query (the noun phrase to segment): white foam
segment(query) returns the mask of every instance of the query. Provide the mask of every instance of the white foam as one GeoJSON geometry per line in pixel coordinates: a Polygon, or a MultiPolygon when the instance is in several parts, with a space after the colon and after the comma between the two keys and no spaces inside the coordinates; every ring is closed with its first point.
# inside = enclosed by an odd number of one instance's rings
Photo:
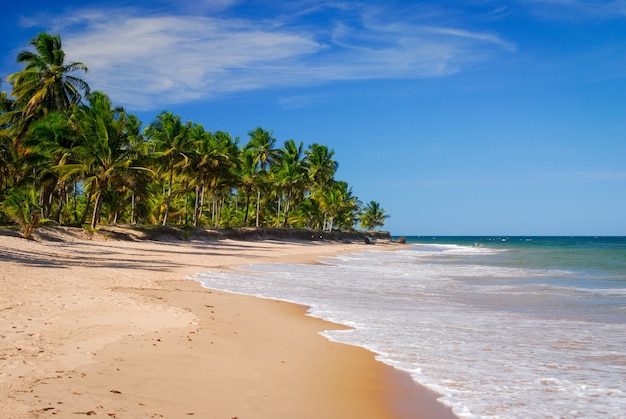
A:
{"type": "MultiPolygon", "coordinates": [[[[560,294],[554,292],[556,288],[538,288],[535,282],[527,288],[494,282],[517,278],[539,279],[552,277],[559,272],[480,265],[439,263],[436,259],[441,252],[472,253],[477,249],[459,249],[453,246],[443,246],[430,251],[369,252],[339,256],[336,260],[325,259],[325,265],[259,265],[246,267],[262,274],[217,273],[203,274],[197,278],[207,287],[289,301],[312,306],[309,314],[354,327],[350,330],[334,330],[323,332],[329,339],[365,347],[378,353],[380,360],[410,373],[415,380],[442,394],[441,400],[452,407],[457,415],[464,418],[620,417],[626,410],[626,356],[622,350],[626,345],[626,325],[560,317],[561,303],[566,305],[575,289],[560,294]],[[524,305],[521,312],[500,310],[497,299],[507,299],[501,305],[524,305]],[[554,306],[550,315],[539,315],[546,304],[554,306]]],[[[480,255],[484,248],[477,248],[480,255]]]]}

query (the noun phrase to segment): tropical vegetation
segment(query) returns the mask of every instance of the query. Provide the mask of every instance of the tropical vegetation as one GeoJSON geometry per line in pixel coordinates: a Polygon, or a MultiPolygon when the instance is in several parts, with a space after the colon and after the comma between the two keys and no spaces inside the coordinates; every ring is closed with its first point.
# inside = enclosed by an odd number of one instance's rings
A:
{"type": "Polygon", "coordinates": [[[137,117],[114,105],[104,92],[94,91],[75,73],[88,71],[81,62],[66,63],[60,36],[41,33],[29,43],[35,51],[21,51],[16,60],[24,65],[24,69],[6,78],[12,89],[11,94],[0,92],[0,224],[15,223],[21,225],[24,236],[28,236],[41,220],[66,225],[88,225],[94,228],[101,223],[149,224],[158,225],[172,224],[218,228],[255,226],[306,229],[325,231],[354,229],[360,223],[363,228],[375,229],[383,225],[387,215],[374,200],[364,207],[347,183],[335,178],[338,165],[332,149],[317,143],[307,145],[289,138],[280,146],[272,132],[259,127],[249,131],[245,145],[225,131],[210,132],[202,126],[170,112],[162,112],[144,127],[137,117]]]}

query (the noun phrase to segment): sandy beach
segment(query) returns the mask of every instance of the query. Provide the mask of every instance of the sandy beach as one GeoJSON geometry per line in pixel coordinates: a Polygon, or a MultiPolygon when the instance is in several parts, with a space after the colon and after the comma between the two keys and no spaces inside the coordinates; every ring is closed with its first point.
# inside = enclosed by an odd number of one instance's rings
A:
{"type": "MultiPolygon", "coordinates": [[[[57,229],[47,232],[46,238],[33,241],[6,234],[0,234],[0,418],[32,418],[96,416],[119,418],[160,417],[247,418],[454,418],[450,410],[437,402],[434,395],[413,383],[407,375],[377,361],[371,351],[331,342],[317,333],[343,327],[304,315],[307,307],[204,289],[186,277],[199,272],[228,269],[252,263],[314,263],[320,257],[373,248],[365,244],[293,241],[146,241],[127,241],[81,236],[79,230],[57,229]]],[[[381,249],[395,245],[375,245],[381,249]]]]}

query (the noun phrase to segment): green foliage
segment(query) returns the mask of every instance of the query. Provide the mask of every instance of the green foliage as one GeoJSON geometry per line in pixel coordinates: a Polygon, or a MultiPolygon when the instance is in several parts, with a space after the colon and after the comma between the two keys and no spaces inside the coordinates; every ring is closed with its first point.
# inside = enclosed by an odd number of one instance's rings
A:
{"type": "Polygon", "coordinates": [[[379,203],[375,201],[370,201],[365,208],[361,216],[361,226],[368,229],[372,229],[376,230],[377,227],[383,226],[386,219],[389,218],[389,215],[385,214],[385,210],[381,208],[379,203]]]}
{"type": "MultiPolygon", "coordinates": [[[[21,226],[25,234],[30,234],[37,225],[39,217],[65,224],[83,225],[89,222],[90,231],[100,222],[154,225],[171,223],[180,225],[225,228],[249,226],[266,227],[278,226],[319,230],[353,230],[360,217],[360,202],[346,182],[334,179],[339,164],[334,158],[334,150],[317,143],[308,146],[290,139],[279,148],[272,132],[259,127],[248,132],[248,143],[242,144],[225,131],[209,132],[202,125],[183,121],[181,117],[170,112],[162,112],[142,131],[142,122],[121,107],[114,107],[104,92],[91,92],[86,83],[71,73],[87,70],[83,63],[65,63],[60,36],[42,33],[30,42],[35,51],[23,51],[17,56],[24,69],[10,76],[14,100],[0,91],[0,221],[9,219],[21,226]]],[[[387,216],[367,209],[361,217],[361,224],[370,228],[381,226],[387,216]]]]}
{"type": "Polygon", "coordinates": [[[0,210],[14,222],[20,226],[23,238],[30,238],[34,230],[38,225],[41,218],[37,194],[32,187],[27,189],[15,189],[10,192],[0,204],[0,210]]]}

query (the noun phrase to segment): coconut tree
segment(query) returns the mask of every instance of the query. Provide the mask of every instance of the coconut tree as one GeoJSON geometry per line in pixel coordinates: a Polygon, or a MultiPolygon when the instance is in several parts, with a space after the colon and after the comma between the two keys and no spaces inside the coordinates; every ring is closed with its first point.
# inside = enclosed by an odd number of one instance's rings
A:
{"type": "Polygon", "coordinates": [[[325,215],[324,230],[331,231],[335,228],[346,230],[351,230],[356,221],[359,205],[358,198],[353,195],[352,190],[345,181],[333,181],[328,186],[323,194],[319,195],[316,199],[319,201],[321,209],[325,215]]]}
{"type": "Polygon", "coordinates": [[[37,119],[51,112],[69,110],[72,106],[80,103],[84,95],[88,95],[90,90],[87,82],[71,74],[77,71],[87,72],[87,67],[81,62],[65,62],[66,57],[62,47],[61,37],[57,35],[51,35],[47,33],[41,33],[29,43],[34,47],[35,51],[24,50],[17,54],[17,62],[26,64],[24,69],[8,76],[8,81],[12,84],[13,92],[19,112],[20,124],[16,124],[18,139],[22,138],[32,120],[37,119]]]}
{"type": "Polygon", "coordinates": [[[261,189],[260,180],[260,168],[256,161],[256,157],[252,151],[248,150],[241,153],[237,173],[239,181],[239,186],[245,194],[245,205],[243,225],[247,226],[251,196],[253,191],[261,189]]]}
{"type": "Polygon", "coordinates": [[[375,201],[370,201],[366,206],[361,216],[361,223],[362,227],[370,229],[373,228],[376,232],[376,228],[384,225],[386,219],[389,218],[389,215],[385,214],[385,210],[381,207],[379,203],[375,201]]]}
{"type": "Polygon", "coordinates": [[[274,175],[275,182],[280,192],[278,199],[279,206],[278,215],[278,224],[280,224],[280,207],[281,197],[284,197],[283,220],[283,228],[288,225],[289,210],[293,201],[299,198],[303,198],[307,183],[308,167],[308,161],[304,158],[303,145],[302,141],[297,145],[294,140],[287,140],[283,148],[279,150],[278,157],[278,164],[274,166],[274,175]]]}
{"type": "Polygon", "coordinates": [[[161,112],[156,118],[145,130],[145,135],[151,143],[153,153],[160,163],[160,167],[163,173],[167,174],[167,192],[162,225],[166,226],[168,218],[171,205],[174,177],[176,171],[188,166],[190,162],[190,156],[193,151],[193,141],[190,135],[191,122],[183,124],[180,116],[169,112],[161,112]]]}
{"type": "Polygon", "coordinates": [[[118,191],[124,185],[129,170],[146,170],[134,164],[134,152],[130,146],[131,137],[137,135],[138,125],[136,118],[131,117],[120,107],[112,108],[108,96],[100,92],[94,92],[88,97],[89,105],[79,105],[70,117],[81,140],[80,144],[72,149],[78,159],[77,163],[69,164],[63,160],[59,165],[59,169],[64,175],[64,180],[76,174],[82,175],[89,195],[94,200],[91,227],[95,228],[99,221],[102,208],[103,199],[108,191],[118,191]]]}
{"type": "MultiPolygon", "coordinates": [[[[18,159],[17,151],[10,131],[11,125],[11,121],[10,114],[14,107],[15,102],[7,97],[7,93],[1,90],[0,95],[0,201],[4,193],[6,194],[10,185],[14,184],[16,166],[18,159]]],[[[0,83],[3,81],[0,78],[0,83]]]]}
{"type": "MultiPolygon", "coordinates": [[[[244,149],[245,151],[249,151],[253,154],[255,164],[257,164],[259,169],[258,174],[259,178],[263,177],[268,168],[277,156],[278,150],[274,148],[276,141],[271,132],[269,132],[259,127],[248,132],[250,139],[244,149]]],[[[256,227],[259,227],[259,220],[261,196],[261,191],[260,182],[258,182],[257,193],[256,222],[256,227]]]]}
{"type": "Polygon", "coordinates": [[[36,182],[39,188],[42,217],[51,218],[59,223],[64,204],[69,201],[68,194],[71,186],[78,179],[62,179],[58,170],[58,165],[62,163],[77,163],[77,157],[72,150],[81,142],[66,114],[55,112],[49,114],[44,118],[33,123],[29,132],[23,142],[24,151],[21,160],[36,177],[36,182]],[[56,209],[54,216],[52,212],[55,205],[56,209]]]}
{"type": "Polygon", "coordinates": [[[241,151],[238,144],[238,138],[233,139],[229,133],[222,131],[217,131],[214,135],[216,148],[213,153],[214,158],[218,164],[212,170],[208,172],[208,184],[212,192],[213,202],[214,226],[219,228],[221,219],[222,211],[226,198],[230,196],[233,189],[238,185],[237,172],[237,168],[240,160],[239,157],[241,151]]]}
{"type": "Polygon", "coordinates": [[[309,175],[312,185],[315,190],[323,190],[326,186],[333,178],[338,168],[338,163],[334,158],[334,150],[329,150],[327,146],[326,146],[315,143],[310,145],[306,153],[309,170],[309,175]]]}

